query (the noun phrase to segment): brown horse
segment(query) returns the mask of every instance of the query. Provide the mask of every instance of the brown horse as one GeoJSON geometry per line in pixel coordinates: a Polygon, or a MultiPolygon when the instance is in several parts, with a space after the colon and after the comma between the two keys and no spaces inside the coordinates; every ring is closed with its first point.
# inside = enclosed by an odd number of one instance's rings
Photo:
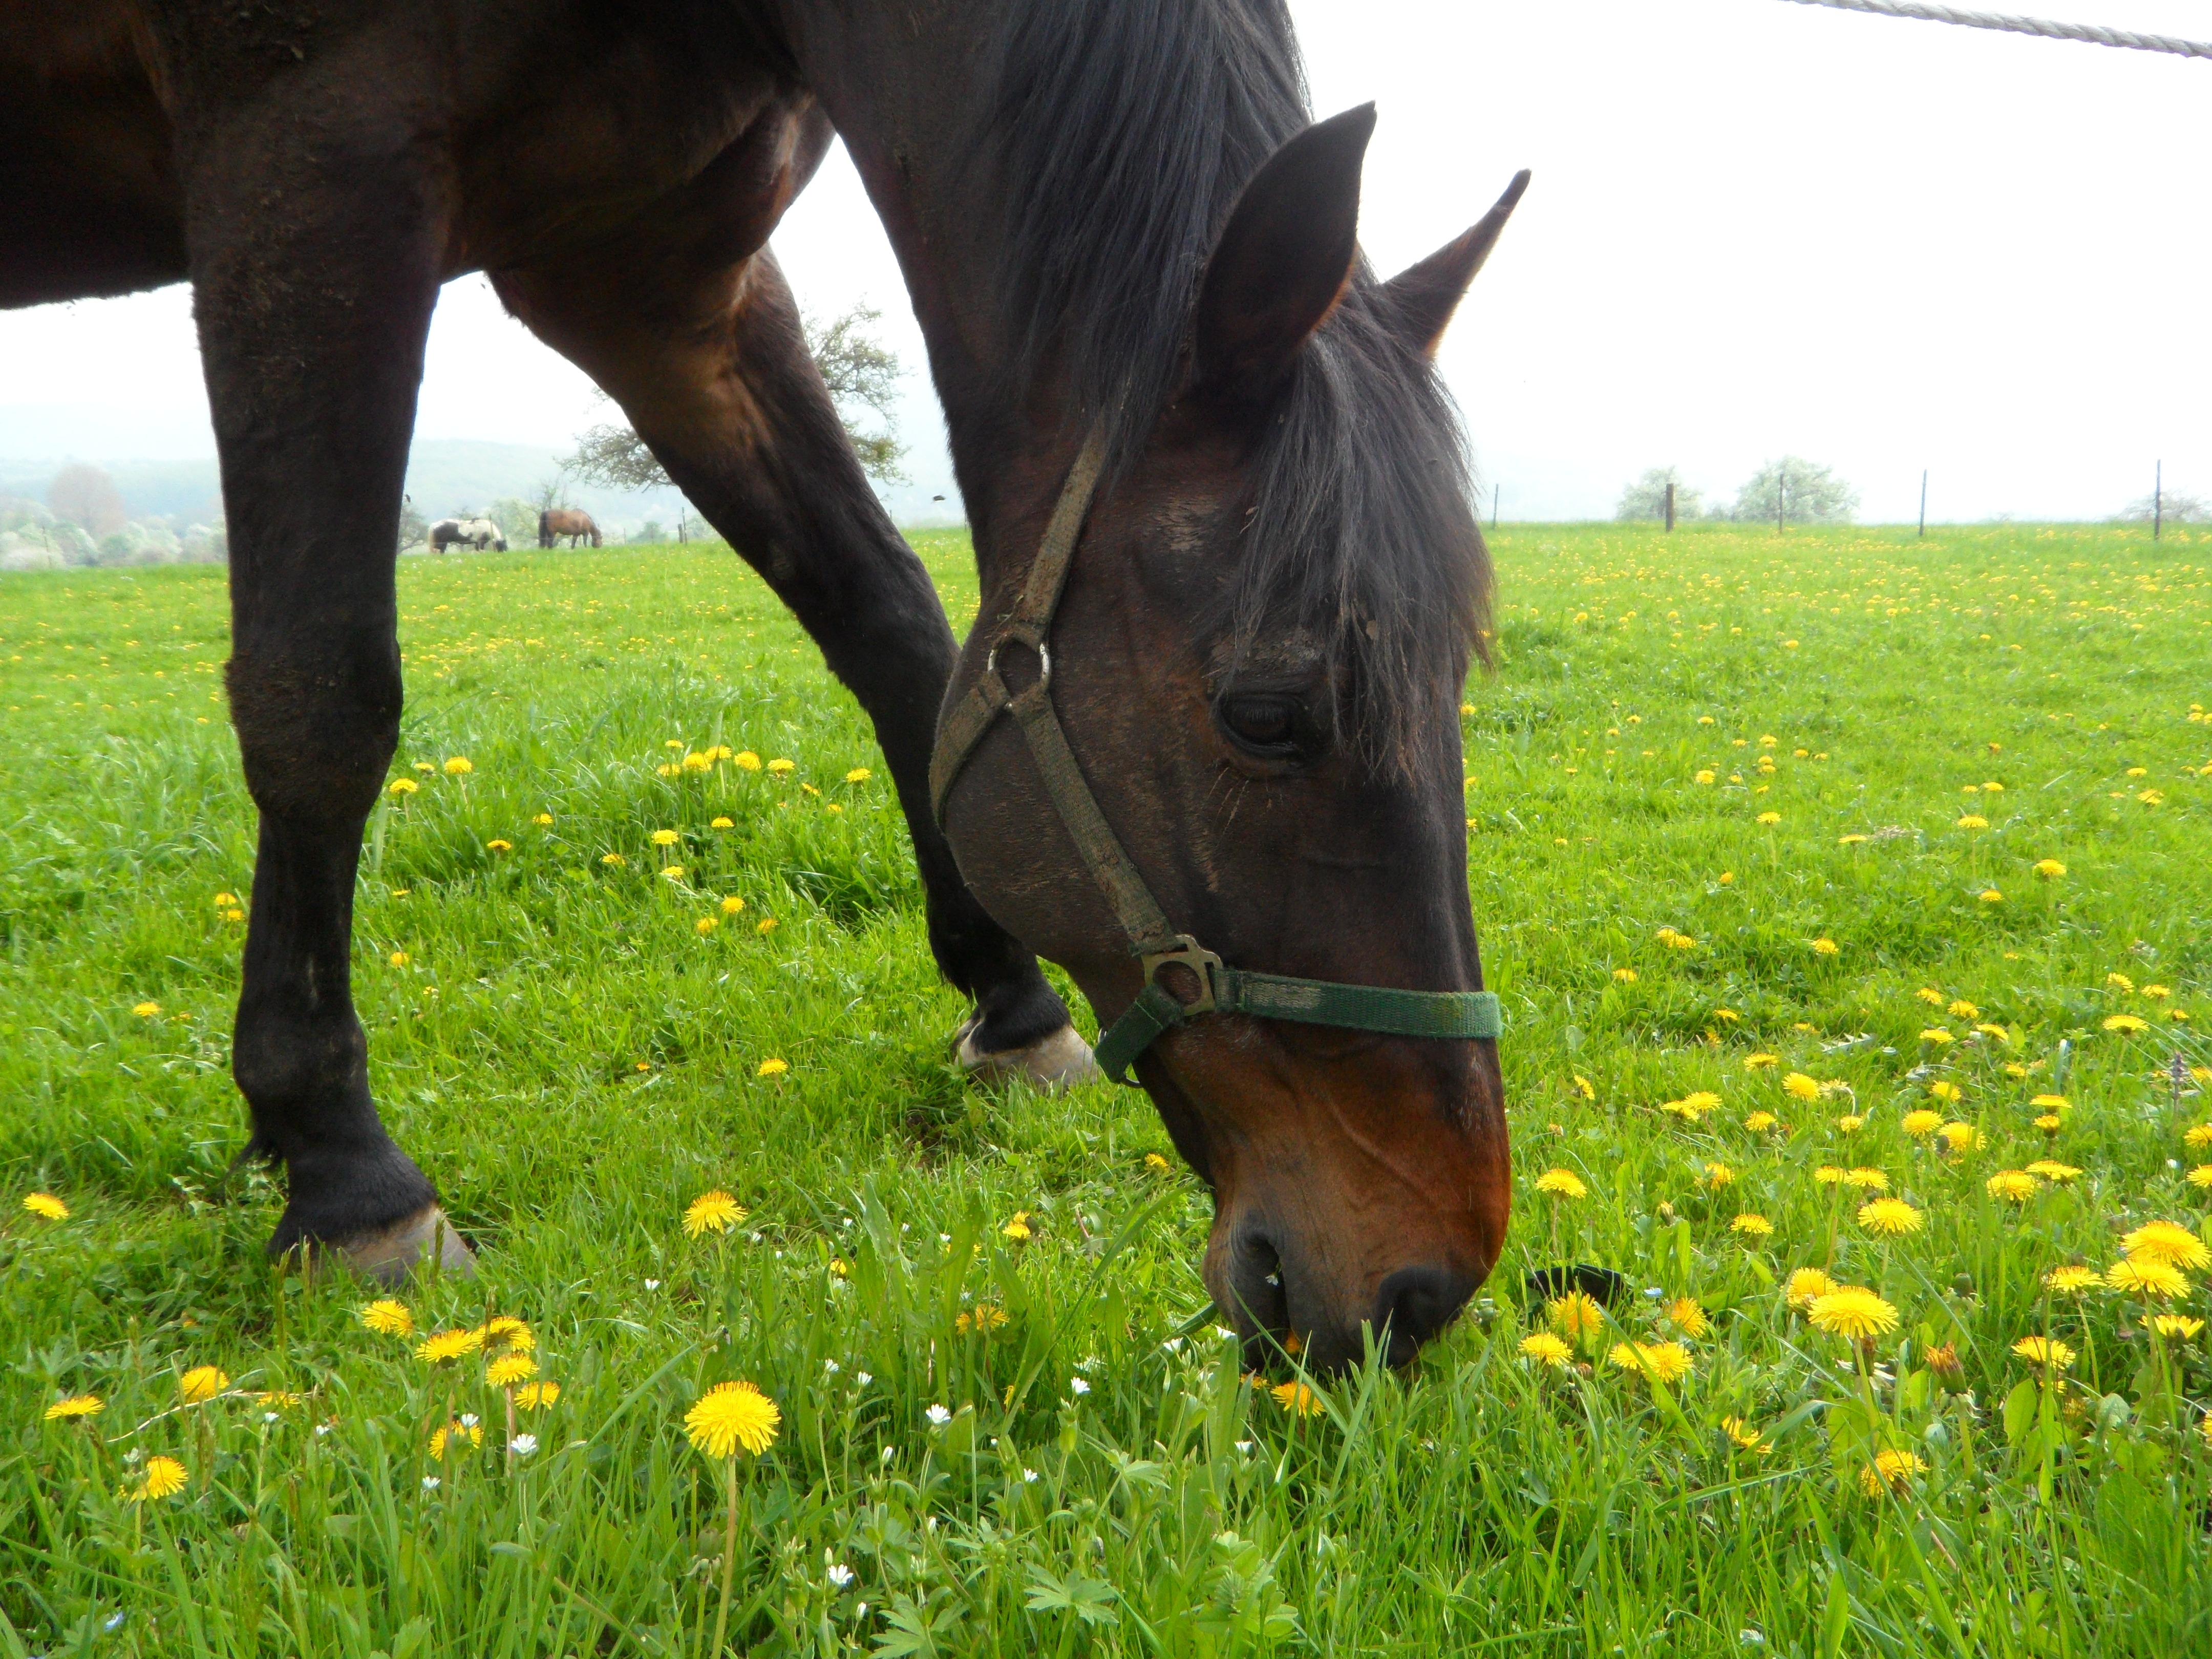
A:
{"type": "Polygon", "coordinates": [[[540,512],[538,524],[538,544],[541,549],[551,549],[559,537],[568,536],[572,550],[581,538],[587,537],[595,549],[602,544],[600,532],[591,515],[580,509],[553,508],[540,512]]]}
{"type": "Polygon", "coordinates": [[[402,694],[394,599],[395,529],[427,329],[441,283],[483,268],[514,314],[612,394],[678,485],[791,606],[872,717],[912,828],[938,963],[975,1006],[958,1039],[963,1061],[1053,1081],[1085,1074],[1091,1059],[1029,951],[1063,962],[1104,1017],[1150,1007],[1158,1031],[1135,1069],[1217,1204],[1206,1280],[1250,1340],[1297,1332],[1319,1365],[1353,1358],[1371,1331],[1401,1359],[1449,1317],[1492,1267],[1506,1224],[1510,1181],[1494,1032],[1346,1029],[1229,995],[1274,973],[1357,1001],[1462,1006],[1481,983],[1467,886],[1456,705],[1489,584],[1462,446],[1431,355],[1520,187],[1473,230],[1389,283],[1367,270],[1353,240],[1369,110],[1311,125],[1283,0],[944,0],[921,15],[907,0],[675,0],[644,7],[486,0],[304,0],[275,9],[172,0],[13,0],[0,51],[0,304],[24,305],[191,281],[232,532],[230,709],[261,829],[234,1061],[258,1153],[289,1165],[289,1200],[270,1249],[329,1243],[366,1270],[394,1275],[432,1247],[465,1265],[427,1180],[378,1119],[347,981],[359,838],[394,751],[402,694]],[[842,136],[896,249],[927,342],[981,568],[983,624],[962,658],[925,574],[866,487],[766,240],[835,136],[842,136]],[[940,832],[925,775],[941,699],[1001,684],[1019,722],[985,705],[949,775],[940,832]],[[1206,948],[1133,955],[1130,887],[1206,948]],[[1059,573],[1039,604],[1022,598],[1032,564],[1059,573]]]}

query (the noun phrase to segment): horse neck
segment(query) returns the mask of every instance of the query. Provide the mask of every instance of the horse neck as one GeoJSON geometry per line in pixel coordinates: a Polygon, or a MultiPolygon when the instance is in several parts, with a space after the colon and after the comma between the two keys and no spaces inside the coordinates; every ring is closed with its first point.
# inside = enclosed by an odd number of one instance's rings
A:
{"type": "Polygon", "coordinates": [[[1016,405],[1000,302],[1011,278],[1005,247],[1004,185],[978,143],[980,117],[993,94],[987,77],[990,44],[1011,0],[970,0],[942,7],[928,29],[915,29],[909,4],[797,0],[790,38],[803,75],[836,124],[898,258],[946,418],[948,441],[987,587],[1002,563],[1024,560],[1082,434],[1068,430],[1066,398],[1048,374],[1016,405]]]}

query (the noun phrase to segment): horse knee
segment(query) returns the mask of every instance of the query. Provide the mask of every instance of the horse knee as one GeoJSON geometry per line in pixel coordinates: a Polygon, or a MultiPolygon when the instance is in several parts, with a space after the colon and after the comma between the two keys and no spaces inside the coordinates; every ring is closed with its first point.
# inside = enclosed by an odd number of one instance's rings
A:
{"type": "Polygon", "coordinates": [[[396,643],[387,637],[314,653],[288,650],[282,654],[237,651],[225,668],[230,706],[249,791],[263,813],[296,821],[359,820],[374,806],[397,742],[402,702],[401,674],[396,643]]]}

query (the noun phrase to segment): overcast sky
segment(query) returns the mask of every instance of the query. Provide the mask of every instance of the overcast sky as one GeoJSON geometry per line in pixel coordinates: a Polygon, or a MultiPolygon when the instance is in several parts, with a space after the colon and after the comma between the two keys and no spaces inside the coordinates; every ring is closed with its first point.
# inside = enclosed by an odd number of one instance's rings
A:
{"type": "MultiPolygon", "coordinates": [[[[1382,120],[1369,158],[1361,240],[1379,270],[1395,271],[1471,223],[1517,167],[1532,167],[1535,183],[1444,347],[1442,362],[1508,518],[1607,516],[1627,478],[1662,463],[1726,495],[1765,459],[1787,453],[1831,463],[1864,493],[1864,519],[1910,519],[1927,467],[1931,518],[2101,517],[2147,491],[2158,459],[2170,486],[2212,495],[2212,331],[2204,327],[2212,251],[2212,64],[1756,0],[1293,0],[1319,113],[1375,99],[1382,120]]],[[[0,456],[187,458],[212,453],[186,295],[179,290],[0,315],[0,456]]],[[[597,418],[589,382],[505,318],[480,277],[448,286],[433,332],[417,432],[562,446],[597,418]]],[[[840,150],[790,214],[775,243],[804,305],[825,314],[864,300],[882,308],[887,340],[919,372],[921,344],[887,245],[840,150]]],[[[2212,39],[2208,0],[2017,0],[2039,15],[2212,39]]],[[[917,489],[951,489],[926,378],[916,373],[904,424],[917,489]]]]}

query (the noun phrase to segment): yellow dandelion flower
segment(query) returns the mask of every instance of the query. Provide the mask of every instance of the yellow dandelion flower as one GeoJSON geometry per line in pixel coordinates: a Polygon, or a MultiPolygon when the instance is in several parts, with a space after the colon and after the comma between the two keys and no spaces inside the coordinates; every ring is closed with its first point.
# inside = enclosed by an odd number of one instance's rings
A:
{"type": "Polygon", "coordinates": [[[1721,1427],[1730,1441],[1742,1449],[1765,1452],[1769,1448],[1760,1432],[1740,1417],[1731,1415],[1723,1419],[1721,1427]]]}
{"type": "Polygon", "coordinates": [[[1861,1206],[1857,1212],[1858,1223],[1869,1231],[1883,1237],[1899,1237],[1921,1231],[1924,1224],[1924,1213],[1900,1199],[1883,1198],[1873,1200],[1861,1206]]]}
{"type": "Polygon", "coordinates": [[[779,924],[774,917],[763,918],[757,925],[756,932],[763,936],[775,931],[779,924]]]}
{"type": "Polygon", "coordinates": [[[679,832],[671,829],[659,829],[651,833],[650,839],[653,844],[659,847],[675,846],[680,840],[679,832]]]}
{"type": "Polygon", "coordinates": [[[481,1446],[483,1437],[483,1425],[471,1416],[465,1416],[459,1419],[452,1421],[433,1432],[428,1442],[429,1455],[441,1461],[445,1461],[449,1449],[458,1451],[463,1441],[471,1446],[481,1446]]]}
{"type": "Polygon", "coordinates": [[[1595,1336],[1601,1331],[1606,1320],[1601,1307],[1589,1295],[1577,1290],[1547,1303],[1547,1318],[1554,1329],[1571,1340],[1581,1341],[1595,1336]]]}
{"type": "Polygon", "coordinates": [[[1522,1339],[1517,1350],[1524,1357],[1559,1370],[1565,1370],[1571,1358],[1572,1350],[1566,1342],[1551,1332],[1537,1332],[1522,1339]]]}
{"type": "Polygon", "coordinates": [[[503,1388],[523,1382],[533,1376],[538,1369],[536,1360],[528,1353],[511,1352],[493,1359],[485,1369],[485,1382],[492,1387],[503,1388]]]}
{"type": "Polygon", "coordinates": [[[186,1370],[179,1378],[179,1395],[185,1404],[196,1404],[215,1398],[229,1388],[231,1379],[220,1368],[211,1365],[203,1365],[186,1370]]]}
{"type": "Polygon", "coordinates": [[[1927,1473],[1928,1465],[1914,1453],[1899,1450],[1884,1450],[1877,1455],[1874,1462],[1860,1470],[1861,1491],[1872,1498],[1903,1491],[1912,1480],[1927,1473]]]}
{"type": "Polygon", "coordinates": [[[1808,1310],[1817,1298],[1838,1288],[1836,1282],[1821,1269],[1807,1267],[1793,1271],[1785,1285],[1785,1299],[1790,1306],[1801,1311],[1808,1310]]]}
{"type": "Polygon", "coordinates": [[[1939,1007],[1944,1006],[1946,1000],[1943,993],[1934,988],[1923,987],[1914,994],[1918,1000],[1931,1006],[1939,1007]]]}
{"type": "Polygon", "coordinates": [[[2068,873],[2068,866],[2056,859],[2047,858],[2039,861],[2033,866],[2033,872],[2039,878],[2047,881],[2061,878],[2068,873]]]}
{"type": "Polygon", "coordinates": [[[1758,815],[1756,821],[1759,825],[1770,827],[1780,823],[1782,816],[1778,811],[1768,811],[1758,815]]]}
{"type": "Polygon", "coordinates": [[[697,919],[694,924],[695,932],[702,937],[708,936],[720,926],[719,917],[710,915],[697,919]]]}
{"type": "Polygon", "coordinates": [[[1816,1183],[1822,1186],[1834,1186],[1844,1182],[1847,1172],[1838,1166],[1823,1165],[1816,1168],[1813,1173],[1813,1177],[1816,1183]]]}
{"type": "Polygon", "coordinates": [[[1790,1072],[1783,1079],[1784,1091],[1792,1097],[1802,1101],[1815,1101],[1820,1096],[1820,1085],[1817,1080],[1802,1072],[1790,1072]]]}
{"type": "Polygon", "coordinates": [[[1578,1176],[1564,1169],[1553,1168],[1537,1177],[1534,1184],[1536,1191],[1570,1200],[1580,1199],[1587,1195],[1588,1187],[1578,1176]]]}
{"type": "Polygon", "coordinates": [[[1923,1139],[1936,1133],[1943,1121],[1942,1114],[1928,1109],[1917,1109],[1905,1115],[1899,1126],[1905,1134],[1916,1139],[1923,1139]]]}
{"type": "Polygon", "coordinates": [[[1956,1040],[1953,1033],[1943,1028],[1930,1028],[1921,1030],[1918,1039],[1923,1042],[1940,1047],[1949,1045],[1956,1040]]]}
{"type": "Polygon", "coordinates": [[[1771,1235],[1773,1228],[1770,1220],[1763,1215],[1754,1212],[1740,1212],[1730,1222],[1730,1230],[1741,1237],[1754,1239],[1764,1238],[1771,1235]]]}
{"type": "Polygon", "coordinates": [[[1962,998],[1949,1002],[1947,1012],[1954,1017],[1970,1021],[1980,1018],[1980,1009],[1974,1004],[1962,998]]]}
{"type": "Polygon", "coordinates": [[[662,868],[659,872],[662,877],[672,883],[682,883],[686,874],[686,867],[679,865],[672,865],[662,868]]]}
{"type": "Polygon", "coordinates": [[[617,852],[609,852],[602,855],[600,860],[603,865],[610,866],[626,866],[627,860],[625,856],[617,852]]]}
{"type": "Polygon", "coordinates": [[[532,823],[540,827],[549,827],[555,822],[553,815],[547,812],[541,812],[534,816],[532,823]]]}
{"type": "Polygon", "coordinates": [[[786,1074],[789,1069],[788,1062],[780,1057],[769,1057],[763,1060],[757,1069],[757,1075],[760,1077],[773,1077],[786,1074]]]}
{"type": "Polygon", "coordinates": [[[1956,827],[1969,830],[1986,830],[1989,826],[1989,821],[1980,814],[1963,814],[1957,821],[1956,827]]]}
{"type": "Polygon", "coordinates": [[[2032,1107],[2039,1109],[2062,1112],[2069,1109],[2070,1103],[2066,1096],[2052,1093],[2042,1093],[2033,1097],[2030,1103],[2032,1107]]]}
{"type": "Polygon", "coordinates": [[[97,1395],[86,1394],[58,1400],[47,1407],[43,1414],[44,1420],[50,1421],[72,1419],[96,1415],[105,1409],[105,1401],[97,1395]]]}
{"type": "Polygon", "coordinates": [[[1984,1022],[1975,1024],[1974,1030],[1978,1034],[2001,1043],[2010,1044],[2013,1035],[2003,1026],[1992,1023],[1984,1022]]]}
{"type": "Polygon", "coordinates": [[[2146,983],[2141,988],[2139,994],[2147,1000],[2163,1000],[2171,996],[2171,988],[2161,984],[2146,983]]]}
{"type": "Polygon", "coordinates": [[[2040,1184],[2036,1176],[2024,1170],[1998,1171],[1985,1181],[1985,1190],[1990,1197],[2015,1204],[2026,1203],[2038,1191],[2040,1184]]]}
{"type": "Polygon", "coordinates": [[[1694,781],[1700,786],[1710,786],[1716,781],[1716,772],[1710,769],[1702,769],[1694,773],[1694,781]]]}
{"type": "Polygon", "coordinates": [[[1842,1133],[1847,1134],[1853,1133],[1864,1126],[1865,1117],[1857,1114],[1846,1114],[1838,1118],[1836,1127],[1842,1133]]]}
{"type": "Polygon", "coordinates": [[[1670,930],[1662,941],[1670,948],[1681,951],[1687,951],[1696,947],[1698,941],[1694,937],[1670,930]]]}
{"type": "Polygon", "coordinates": [[[2183,1137],[2185,1146],[2193,1149],[2212,1146],[2212,1121],[2194,1126],[2185,1132],[2183,1137]]]}
{"type": "Polygon", "coordinates": [[[1661,1108],[1662,1112],[1680,1116],[1692,1122],[1697,1121],[1705,1114],[1718,1108],[1722,1103],[1719,1096],[1711,1091],[1700,1091],[1692,1092],[1680,1099],[1666,1103],[1661,1108]]]}
{"type": "Polygon", "coordinates": [[[1767,1053],[1755,1053],[1745,1057],[1743,1063],[1745,1069],[1753,1071],[1773,1068],[1779,1065],[1778,1055],[1767,1053]]]}
{"type": "Polygon", "coordinates": [[[1832,939],[1823,936],[1811,941],[1810,948],[1814,954],[1824,957],[1834,957],[1839,955],[1839,946],[1832,939]]]}
{"type": "Polygon", "coordinates": [[[482,1330],[451,1329],[434,1334],[417,1345],[415,1350],[417,1358],[432,1364],[441,1364],[480,1350],[484,1343],[482,1330]]]}
{"type": "Polygon", "coordinates": [[[2014,1343],[2011,1348],[2014,1353],[2033,1364],[2050,1369],[2063,1369],[2071,1366],[2076,1356],[2074,1350],[2063,1341],[2043,1335],[2029,1335],[2014,1343]]]}
{"type": "Polygon", "coordinates": [[[742,913],[746,907],[746,901],[739,896],[728,895],[720,902],[720,909],[725,915],[735,915],[742,913]]]}
{"type": "Polygon", "coordinates": [[[2123,1034],[2140,1033],[2148,1029],[2148,1022],[2137,1016],[2128,1013],[2119,1013],[2106,1017],[2102,1023],[2102,1028],[2107,1031],[2123,1034]]]}
{"type": "Polygon", "coordinates": [[[1816,1329],[1853,1340],[1864,1341],[1894,1330],[1900,1321],[1898,1309],[1869,1289],[1844,1285],[1814,1297],[1810,1305],[1809,1316],[1816,1329]]]}
{"type": "Polygon", "coordinates": [[[516,1391],[515,1399],[516,1405],[524,1410],[535,1410],[551,1406],[559,1399],[562,1390],[559,1382],[547,1381],[530,1382],[516,1391]]]}
{"type": "Polygon", "coordinates": [[[725,815],[718,815],[710,820],[710,828],[717,830],[727,830],[734,827],[734,820],[725,815]]]}
{"type": "Polygon", "coordinates": [[[2043,1275],[2043,1283],[2054,1292],[2062,1295],[2077,1295],[2102,1285],[2104,1281],[2102,1275],[2094,1269],[2081,1265],[2069,1264],[2054,1267],[2043,1275]]]}
{"type": "Polygon", "coordinates": [[[1963,1091],[1957,1084],[1948,1080],[1940,1079],[1929,1085],[1928,1092],[1931,1097],[1948,1104],[1956,1104],[1963,1097],[1963,1091]]]}
{"type": "Polygon", "coordinates": [[[2187,1316],[2166,1314],[2155,1316],[2150,1321],[2151,1328],[2157,1335],[2172,1340],[2191,1340],[2204,1329],[2204,1321],[2187,1316]]]}
{"type": "Polygon", "coordinates": [[[2196,1166],[2187,1172],[2186,1178],[2190,1184],[2201,1189],[2212,1190],[2212,1163],[2196,1166]]]}
{"type": "Polygon", "coordinates": [[[1024,1211],[1016,1212],[1000,1229],[1001,1237],[1018,1243],[1032,1237],[1032,1231],[1029,1224],[1029,1212],[1024,1211]]]}
{"type": "Polygon", "coordinates": [[[2188,1294],[2191,1281],[2178,1267],[2153,1257],[2128,1257],[2105,1270],[2103,1277],[2106,1286],[2125,1294],[2141,1295],[2148,1298],[2169,1299],[2188,1294]]]}
{"type": "Polygon", "coordinates": [[[737,1203],[732,1195],[720,1189],[714,1189],[694,1200],[684,1212],[683,1224],[686,1236],[696,1237],[710,1231],[726,1234],[744,1222],[750,1213],[737,1203]]]}
{"type": "Polygon", "coordinates": [[[2120,1243],[2124,1253],[2132,1260],[2148,1259],[2185,1269],[2200,1270],[2212,1265],[2212,1252],[2194,1231],[2178,1223],[2155,1219],[2124,1235],[2120,1243]]]}
{"type": "Polygon", "coordinates": [[[157,1455],[148,1459],[140,1480],[125,1493],[126,1499],[134,1504],[164,1500],[181,1492],[188,1483],[187,1471],[183,1464],[173,1457],[157,1455]]]}
{"type": "Polygon", "coordinates": [[[2056,1114],[2045,1114],[2032,1120],[2033,1127],[2049,1134],[2056,1134],[2063,1126],[2063,1120],[2056,1114]]]}
{"type": "Polygon", "coordinates": [[[1838,844],[1844,846],[1855,846],[1866,842],[1869,838],[1866,835],[1858,833],[1848,833],[1838,837],[1838,844]]]}
{"type": "Polygon", "coordinates": [[[2039,1159],[2025,1165],[2025,1172],[2055,1184],[2064,1185],[2078,1178],[2083,1172],[2081,1168],[2049,1159],[2039,1159]]]}
{"type": "Polygon", "coordinates": [[[1961,1121],[1946,1123],[1939,1132],[1948,1150],[1955,1154],[1975,1150],[1981,1143],[1980,1134],[1973,1126],[1961,1121]]]}
{"type": "Polygon", "coordinates": [[[411,1336],[416,1329],[411,1311],[404,1304],[395,1299],[383,1298],[373,1302],[360,1310],[359,1322],[362,1328],[375,1333],[404,1338],[411,1336]]]}
{"type": "Polygon", "coordinates": [[[419,792],[420,786],[413,778],[401,777],[392,781],[387,787],[387,793],[395,798],[404,798],[419,792]]]}
{"type": "Polygon", "coordinates": [[[2001,890],[1994,888],[1982,890],[1977,896],[1981,902],[1992,905],[2002,902],[2004,896],[2001,890]]]}
{"type": "Polygon", "coordinates": [[[845,775],[844,781],[849,784],[856,784],[868,781],[872,775],[871,769],[865,767],[854,767],[845,775]]]}
{"type": "Polygon", "coordinates": [[[762,769],[763,763],[759,755],[748,750],[738,753],[732,757],[734,764],[745,771],[757,772],[762,769]]]}
{"type": "Polygon", "coordinates": [[[1704,1167],[1703,1183],[1716,1190],[1733,1184],[1737,1178],[1735,1170],[1723,1163],[1708,1162],[1704,1167]]]}
{"type": "Polygon", "coordinates": [[[1842,1183],[1855,1189],[1887,1192],[1890,1182],[1885,1171],[1875,1168],[1857,1167],[1846,1171],[1842,1183]]]}
{"type": "Polygon", "coordinates": [[[1665,1310],[1668,1319],[1686,1336],[1693,1339],[1703,1338],[1710,1329],[1710,1318],[1701,1306],[1693,1297],[1683,1297],[1668,1303],[1665,1310]]]}
{"type": "Polygon", "coordinates": [[[781,1419],[776,1404],[749,1380],[719,1382],[693,1405],[683,1421],[692,1446],[715,1460],[730,1458],[739,1447],[753,1456],[762,1455],[775,1440],[781,1419]]]}
{"type": "Polygon", "coordinates": [[[769,774],[779,775],[787,775],[795,771],[795,762],[785,757],[778,757],[769,762],[766,769],[769,774]]]}
{"type": "Polygon", "coordinates": [[[447,775],[459,776],[470,775],[475,769],[471,762],[465,757],[455,756],[448,757],[444,763],[443,769],[447,775]]]}
{"type": "Polygon", "coordinates": [[[1691,1355],[1680,1344],[1673,1342],[1650,1344],[1624,1342],[1614,1346],[1608,1353],[1608,1361],[1618,1369],[1635,1372],[1668,1384],[1678,1382],[1693,1369],[1691,1355]]]}
{"type": "Polygon", "coordinates": [[[1578,1074],[1571,1074],[1574,1092],[1585,1100],[1593,1102],[1597,1098],[1595,1088],[1589,1079],[1578,1074]]]}
{"type": "Polygon", "coordinates": [[[1778,1121],[1775,1115],[1770,1112],[1760,1110],[1750,1114],[1743,1120],[1743,1127],[1753,1133],[1763,1133],[1774,1127],[1778,1121]]]}
{"type": "Polygon", "coordinates": [[[1617,981],[1624,983],[1633,983],[1638,981],[1639,975],[1634,968],[1622,967],[1612,969],[1612,978],[1617,981]]]}
{"type": "Polygon", "coordinates": [[[1293,1416],[1304,1417],[1320,1414],[1325,1409],[1322,1401],[1313,1389],[1303,1382],[1289,1382],[1273,1387],[1269,1392],[1279,1406],[1293,1416]]]}
{"type": "Polygon", "coordinates": [[[2166,798],[2162,791],[2156,788],[2147,788],[2138,793],[2136,798],[2142,804],[2154,806],[2162,804],[2166,798]]]}
{"type": "Polygon", "coordinates": [[[69,1219],[71,1212],[68,1206],[54,1194],[44,1192],[33,1192],[21,1200],[21,1209],[46,1221],[58,1222],[69,1219]]]}
{"type": "Polygon", "coordinates": [[[512,849],[512,843],[503,839],[495,838],[486,842],[487,849],[498,854],[512,849]]]}
{"type": "Polygon", "coordinates": [[[1160,1173],[1166,1173],[1172,1168],[1168,1159],[1158,1152],[1148,1152],[1144,1158],[1144,1164],[1147,1170],[1160,1173]]]}
{"type": "Polygon", "coordinates": [[[158,1017],[162,1012],[161,1006],[158,1002],[149,1000],[136,1004],[131,1011],[134,1015],[142,1018],[153,1018],[158,1017]]]}

